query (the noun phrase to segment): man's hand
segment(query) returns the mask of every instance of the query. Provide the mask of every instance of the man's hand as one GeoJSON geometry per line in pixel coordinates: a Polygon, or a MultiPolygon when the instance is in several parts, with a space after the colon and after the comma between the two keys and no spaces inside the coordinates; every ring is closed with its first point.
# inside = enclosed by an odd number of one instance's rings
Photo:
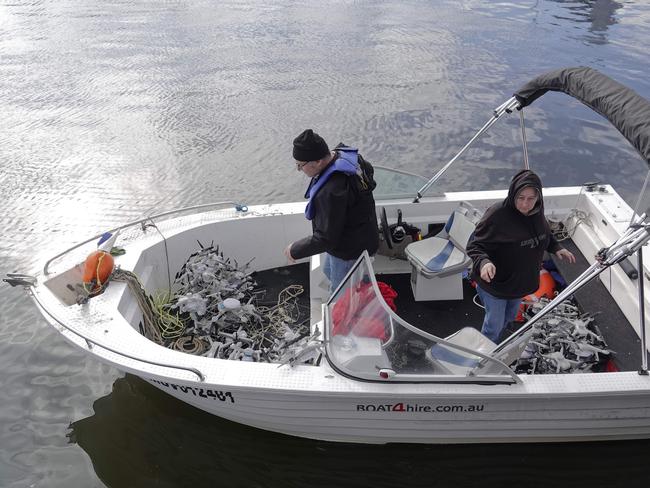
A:
{"type": "Polygon", "coordinates": [[[494,277],[496,273],[496,266],[491,262],[486,262],[481,268],[480,272],[480,276],[483,281],[490,283],[494,277]]]}
{"type": "Polygon", "coordinates": [[[566,260],[570,263],[575,263],[576,260],[574,255],[569,251],[565,249],[561,249],[555,253],[556,256],[562,260],[566,260]]]}
{"type": "Polygon", "coordinates": [[[291,254],[291,248],[293,244],[294,243],[290,243],[284,250],[284,253],[288,260],[289,264],[294,264],[296,261],[291,254]]]}

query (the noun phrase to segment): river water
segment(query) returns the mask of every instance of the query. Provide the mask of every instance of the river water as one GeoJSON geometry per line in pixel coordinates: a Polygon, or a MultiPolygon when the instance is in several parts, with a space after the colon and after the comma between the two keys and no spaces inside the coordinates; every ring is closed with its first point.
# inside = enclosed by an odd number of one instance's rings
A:
{"type": "MultiPolygon", "coordinates": [[[[33,271],[47,258],[79,240],[158,209],[233,199],[251,204],[299,199],[307,181],[296,172],[291,159],[291,139],[311,126],[330,142],[357,145],[372,162],[430,176],[455,154],[514,90],[538,73],[564,66],[589,65],[649,97],[650,6],[641,1],[425,1],[403,0],[266,1],[0,0],[0,187],[2,191],[0,273],[33,271]]],[[[0,286],[0,487],[341,486],[544,486],[649,486],[648,441],[553,445],[443,446],[369,446],[326,443],[286,437],[236,425],[197,411],[131,376],[126,377],[68,345],[50,329],[21,290],[0,286]]],[[[603,119],[564,95],[549,94],[526,111],[531,165],[549,186],[599,180],[611,183],[632,204],[642,185],[645,166],[632,147],[603,119]]],[[[517,116],[497,124],[437,185],[437,189],[502,189],[522,160],[517,116]]]]}

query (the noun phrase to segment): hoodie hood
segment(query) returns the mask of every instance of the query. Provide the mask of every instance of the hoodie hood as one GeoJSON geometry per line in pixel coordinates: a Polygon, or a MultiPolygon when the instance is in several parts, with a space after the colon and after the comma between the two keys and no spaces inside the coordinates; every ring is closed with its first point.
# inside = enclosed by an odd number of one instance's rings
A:
{"type": "Polygon", "coordinates": [[[536,190],[538,198],[534,207],[528,214],[528,216],[543,212],[543,200],[541,180],[537,174],[530,170],[522,170],[513,176],[510,184],[507,197],[504,201],[504,205],[516,210],[515,200],[518,194],[525,188],[530,187],[536,190]]]}
{"type": "Polygon", "coordinates": [[[554,237],[544,215],[541,180],[535,173],[529,170],[518,171],[512,179],[506,199],[491,206],[486,212],[476,227],[473,240],[467,245],[467,253],[473,261],[472,277],[484,291],[498,298],[505,299],[519,299],[537,290],[539,286],[540,268],[545,251],[555,253],[561,248],[554,237]],[[516,209],[515,202],[516,196],[525,188],[534,188],[538,194],[538,199],[531,211],[525,215],[516,209]],[[496,275],[489,283],[482,280],[480,276],[480,270],[487,260],[496,266],[496,275]]]}

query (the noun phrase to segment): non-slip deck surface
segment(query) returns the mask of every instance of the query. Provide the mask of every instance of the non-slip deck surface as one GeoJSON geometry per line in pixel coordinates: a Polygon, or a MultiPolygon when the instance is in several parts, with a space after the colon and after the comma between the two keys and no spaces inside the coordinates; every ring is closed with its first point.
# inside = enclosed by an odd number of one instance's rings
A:
{"type": "Polygon", "coordinates": [[[300,264],[275,268],[254,273],[253,277],[257,284],[257,290],[264,290],[264,293],[260,295],[256,302],[258,306],[274,307],[278,302],[279,294],[288,287],[292,285],[298,285],[302,286],[303,292],[297,296],[297,303],[299,311],[295,324],[309,323],[310,315],[310,295],[309,264],[305,263],[300,264]]]}
{"type": "MultiPolygon", "coordinates": [[[[601,281],[596,278],[586,285],[574,295],[581,309],[595,316],[595,323],[602,333],[610,349],[616,352],[614,361],[619,370],[624,371],[639,370],[641,365],[641,348],[640,341],[636,333],[601,281]]],[[[564,247],[572,252],[576,257],[576,264],[568,264],[558,259],[554,260],[563,277],[570,283],[589,266],[587,259],[580,253],[574,243],[570,239],[561,243],[564,247]]],[[[589,262],[593,262],[592,256],[589,262]]]]}
{"type": "Polygon", "coordinates": [[[467,281],[463,281],[464,300],[426,301],[415,302],[412,293],[409,274],[388,274],[377,276],[377,280],[388,284],[399,294],[395,301],[398,315],[411,324],[425,331],[441,337],[445,337],[465,327],[473,327],[480,330],[483,319],[483,309],[474,303],[472,299],[476,293],[474,289],[467,281]]]}

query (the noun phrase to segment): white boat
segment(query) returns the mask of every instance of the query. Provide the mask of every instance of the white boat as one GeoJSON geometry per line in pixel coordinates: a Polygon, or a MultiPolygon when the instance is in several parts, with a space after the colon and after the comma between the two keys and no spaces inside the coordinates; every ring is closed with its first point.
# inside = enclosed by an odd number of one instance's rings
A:
{"type": "MultiPolygon", "coordinates": [[[[394,229],[400,212],[404,221],[423,230],[445,224],[454,212],[457,216],[450,232],[410,244],[407,260],[364,254],[332,296],[328,295],[319,255],[308,260],[312,341],[305,347],[322,352],[322,357],[305,364],[298,357],[288,363],[233,360],[193,355],[156,344],[140,332],[143,310],[127,283],[111,280],[102,293],[78,304],[85,256],[96,248],[97,235],[49,260],[37,275],[11,275],[5,280],[25,287],[48,322],[71,343],[104,362],[138,376],[171,395],[208,412],[239,423],[290,435],[324,440],[364,443],[456,443],[579,441],[650,438],[650,378],[647,373],[646,316],[642,282],[650,275],[641,253],[650,236],[644,214],[638,216],[610,186],[601,184],[544,189],[546,217],[571,229],[571,239],[584,265],[579,276],[560,294],[500,344],[493,344],[460,314],[443,324],[434,312],[417,324],[407,322],[405,308],[394,313],[381,296],[376,277],[409,277],[412,306],[435,303],[461,307],[474,298],[461,277],[467,265],[462,242],[483,210],[505,197],[506,191],[449,192],[427,197],[426,191],[478,136],[504,115],[522,109],[547,90],[566,91],[612,120],[648,162],[650,143],[650,103],[636,94],[589,68],[569,68],[537,77],[496,110],[486,126],[429,182],[401,173],[403,187],[376,193],[377,207],[387,212],[383,230],[394,229]],[[612,312],[616,320],[599,324],[611,349],[616,350],[611,371],[567,373],[556,356],[557,371],[546,374],[517,373],[512,367],[544,318],[593,279],[599,286],[598,309],[585,312],[612,312]],[[428,267],[427,252],[436,254],[440,246],[449,246],[453,254],[439,270],[428,267]],[[381,337],[363,332],[358,328],[370,318],[383,326],[381,337]],[[628,109],[646,117],[625,118],[628,109]],[[628,333],[634,340],[613,345],[628,333]],[[418,185],[410,195],[405,187],[418,185]]],[[[200,242],[217,242],[223,255],[244,263],[255,257],[250,269],[260,271],[285,267],[284,246],[311,232],[304,215],[304,202],[240,207],[228,201],[160,214],[110,230],[125,253],[114,258],[118,268],[135,273],[148,293],[173,287],[171,280],[200,242]]]]}

